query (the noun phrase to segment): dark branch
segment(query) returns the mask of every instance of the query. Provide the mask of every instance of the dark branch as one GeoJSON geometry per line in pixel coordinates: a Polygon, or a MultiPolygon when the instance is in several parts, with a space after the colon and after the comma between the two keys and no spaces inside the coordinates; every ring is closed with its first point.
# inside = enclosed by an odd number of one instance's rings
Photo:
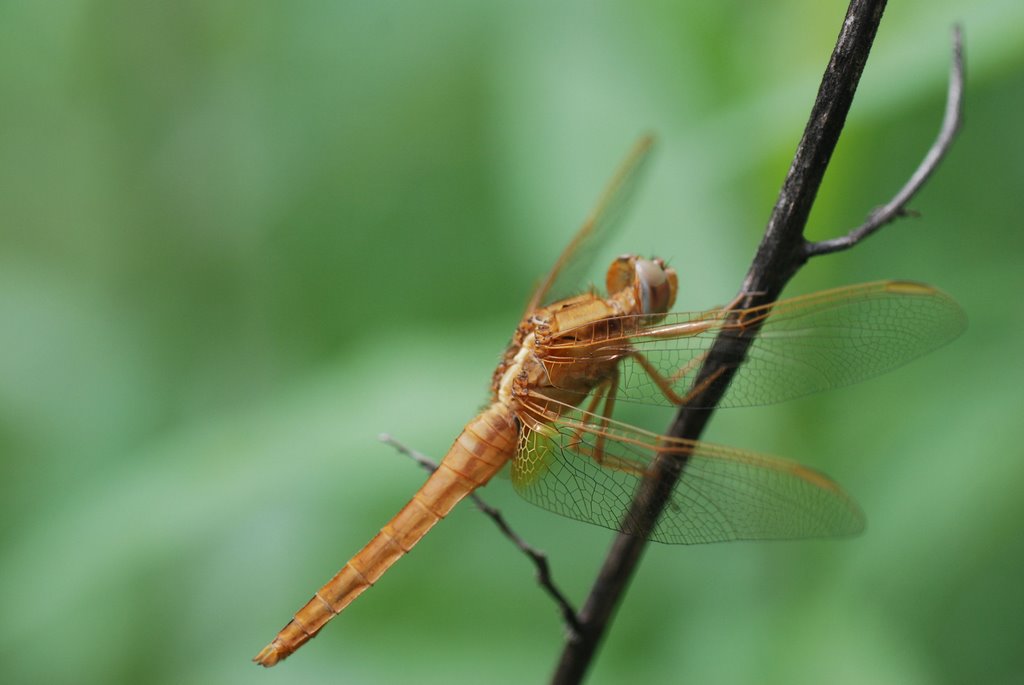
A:
{"type": "MultiPolygon", "coordinates": [[[[852,0],[802,137],[759,246],[734,307],[763,304],[775,301],[788,281],[812,255],[845,248],[808,248],[803,232],[820,184],[839,138],[886,4],[885,0],[852,0]]],[[[580,683],[635,570],[651,533],[686,467],[686,456],[664,454],[654,461],[650,475],[642,482],[625,520],[630,522],[630,532],[617,535],[579,616],[580,629],[568,637],[552,683],[580,683]]],[[[747,326],[742,335],[719,335],[692,387],[707,387],[698,396],[700,407],[682,406],[667,434],[671,437],[698,440],[758,331],[759,326],[747,326]]],[[[896,199],[893,217],[876,216],[885,220],[860,236],[848,237],[848,247],[902,212],[902,207],[932,171],[945,150],[957,127],[946,125],[934,151],[896,199]]],[[[959,112],[962,89],[962,68],[957,38],[951,101],[946,110],[959,112]]]]}
{"type": "Polygon", "coordinates": [[[920,164],[908,181],[888,203],[872,212],[865,223],[853,229],[843,236],[817,242],[805,242],[803,251],[808,258],[848,249],[895,219],[907,215],[906,205],[916,194],[935,170],[948,151],[962,123],[962,107],[964,91],[964,67],[961,32],[959,25],[953,28],[953,52],[944,118],[937,137],[920,164]]]}
{"type": "MultiPolygon", "coordinates": [[[[537,570],[538,582],[557,604],[565,622],[571,631],[578,632],[580,628],[575,609],[555,584],[551,575],[548,560],[545,554],[525,542],[510,526],[499,510],[486,503],[475,491],[470,497],[479,510],[491,518],[501,531],[516,547],[530,558],[537,570]]],[[[438,464],[425,455],[406,446],[388,434],[380,434],[379,439],[411,459],[430,472],[436,471],[438,464]]]]}

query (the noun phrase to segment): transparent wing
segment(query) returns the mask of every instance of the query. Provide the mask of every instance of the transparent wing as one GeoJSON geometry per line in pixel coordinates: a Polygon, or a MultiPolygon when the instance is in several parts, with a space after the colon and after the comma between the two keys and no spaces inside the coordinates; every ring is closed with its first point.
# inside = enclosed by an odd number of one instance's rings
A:
{"type": "Polygon", "coordinates": [[[672,494],[670,502],[649,539],[670,544],[691,544],[738,540],[788,539],[850,535],[863,530],[863,516],[854,502],[828,477],[792,462],[750,452],[708,444],[667,438],[575,409],[536,430],[524,428],[510,474],[516,490],[528,501],[561,515],[617,530],[631,530],[631,522],[626,518],[638,486],[656,455],[667,450],[686,455],[683,473],[672,494]]]}
{"type": "Polygon", "coordinates": [[[626,207],[634,191],[653,144],[652,136],[644,136],[635,145],[602,194],[596,206],[559,257],[554,266],[535,290],[527,306],[526,316],[537,308],[580,292],[584,289],[587,272],[590,268],[595,253],[620,224],[626,207]]]}
{"type": "Polygon", "coordinates": [[[672,314],[656,325],[644,325],[640,317],[619,317],[606,320],[575,336],[571,330],[541,351],[546,364],[577,363],[583,358],[620,360],[618,400],[659,404],[677,404],[684,400],[700,407],[699,390],[691,386],[716,337],[723,332],[739,337],[748,334],[754,321],[764,322],[745,359],[733,359],[726,366],[739,367],[719,407],[735,407],[776,403],[823,390],[844,386],[887,372],[952,340],[964,330],[967,321],[959,305],[945,293],[926,285],[902,281],[887,281],[851,286],[780,301],[770,305],[740,311],[737,321],[729,322],[720,311],[672,314]]]}

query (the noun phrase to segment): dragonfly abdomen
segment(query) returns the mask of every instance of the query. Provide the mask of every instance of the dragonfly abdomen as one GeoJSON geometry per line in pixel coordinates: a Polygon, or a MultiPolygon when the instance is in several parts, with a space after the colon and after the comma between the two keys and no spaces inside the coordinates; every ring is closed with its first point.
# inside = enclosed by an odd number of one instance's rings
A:
{"type": "Polygon", "coordinates": [[[517,431],[507,406],[495,403],[467,425],[439,466],[412,498],[380,531],[368,544],[346,563],[338,573],[321,588],[265,648],[253,659],[256,663],[269,667],[284,659],[317,634],[321,628],[382,576],[390,566],[407,553],[440,520],[445,517],[460,500],[489,481],[514,454],[517,441],[517,431]]]}

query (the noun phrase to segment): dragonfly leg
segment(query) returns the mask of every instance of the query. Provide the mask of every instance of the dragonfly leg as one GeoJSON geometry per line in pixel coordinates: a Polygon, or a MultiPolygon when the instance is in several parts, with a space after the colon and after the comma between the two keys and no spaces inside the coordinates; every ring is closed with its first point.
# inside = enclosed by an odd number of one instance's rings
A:
{"type": "MultiPolygon", "coordinates": [[[[594,389],[585,409],[586,414],[595,415],[599,404],[606,398],[611,386],[616,382],[611,378],[607,378],[599,383],[594,389]]],[[[574,437],[571,443],[574,446],[579,443],[581,437],[582,431],[578,428],[574,433],[574,437]]],[[[608,416],[607,409],[602,413],[606,417],[608,416]]],[[[616,380],[617,378],[617,370],[616,372],[616,380]]]]}
{"type": "Polygon", "coordinates": [[[698,385],[691,387],[684,397],[682,404],[692,403],[694,399],[698,397],[726,371],[726,367],[719,367],[698,385]]]}
{"type": "Polygon", "coordinates": [[[674,404],[679,405],[685,403],[686,397],[678,394],[672,387],[673,380],[676,380],[676,376],[681,377],[687,373],[693,362],[691,362],[684,366],[671,377],[666,377],[660,373],[642,353],[634,350],[629,353],[629,356],[633,358],[641,367],[644,371],[654,382],[665,397],[674,404]]]}
{"type": "MultiPolygon", "coordinates": [[[[592,424],[577,424],[573,434],[580,437],[585,432],[594,436],[594,445],[587,445],[581,441],[571,445],[571,452],[592,460],[603,468],[622,472],[638,477],[644,477],[647,473],[646,467],[636,461],[607,452],[605,447],[607,434],[605,429],[595,430],[592,424]]],[[[606,426],[608,417],[603,415],[600,419],[606,426]]],[[[567,422],[568,426],[576,422],[567,422]]],[[[580,440],[577,437],[573,440],[580,440]]]]}
{"type": "Polygon", "coordinates": [[[716,381],[725,370],[725,367],[717,369],[707,378],[698,385],[691,388],[682,396],[673,389],[673,385],[702,364],[707,356],[708,352],[703,353],[683,365],[670,376],[666,377],[657,370],[644,355],[637,351],[633,351],[629,354],[641,367],[654,382],[665,397],[675,405],[684,405],[699,397],[710,385],[716,381]]]}
{"type": "Polygon", "coordinates": [[[760,295],[760,292],[751,292],[741,291],[726,305],[720,308],[722,315],[726,315],[731,311],[735,309],[750,296],[760,295]]]}
{"type": "Polygon", "coordinates": [[[608,386],[605,395],[603,410],[601,414],[600,427],[601,429],[597,436],[595,445],[593,458],[599,464],[605,464],[605,444],[606,432],[609,420],[613,412],[618,391],[619,379],[620,378],[618,369],[616,366],[607,382],[608,386]]]}
{"type": "Polygon", "coordinates": [[[618,390],[619,376],[618,369],[614,368],[611,375],[596,386],[585,410],[585,415],[599,417],[600,431],[597,432],[596,443],[593,447],[581,448],[583,430],[582,426],[574,430],[568,445],[571,449],[585,453],[599,464],[603,463],[604,455],[605,432],[608,426],[608,422],[614,410],[615,400],[618,390]],[[598,407],[603,401],[603,406],[600,415],[597,411],[598,407]]]}
{"type": "Polygon", "coordinates": [[[699,367],[706,359],[709,353],[706,351],[692,359],[675,371],[668,379],[669,383],[673,385],[699,367]]]}
{"type": "Polygon", "coordinates": [[[640,477],[645,477],[647,468],[637,462],[606,451],[609,424],[613,413],[618,390],[620,377],[617,368],[613,374],[603,384],[602,394],[604,405],[600,414],[595,413],[597,402],[592,400],[588,406],[589,414],[597,419],[597,431],[592,424],[586,427],[580,425],[575,429],[572,447],[576,452],[589,458],[602,467],[640,477]],[[586,446],[581,444],[584,430],[594,436],[594,445],[586,446]]]}
{"type": "Polygon", "coordinates": [[[731,324],[727,323],[723,324],[723,328],[734,328],[743,329],[755,322],[763,321],[769,315],[769,310],[763,307],[756,307],[752,309],[744,309],[739,306],[749,297],[761,295],[759,291],[742,292],[735,296],[728,304],[705,311],[699,318],[703,320],[721,321],[732,314],[738,314],[737,319],[731,324]]]}

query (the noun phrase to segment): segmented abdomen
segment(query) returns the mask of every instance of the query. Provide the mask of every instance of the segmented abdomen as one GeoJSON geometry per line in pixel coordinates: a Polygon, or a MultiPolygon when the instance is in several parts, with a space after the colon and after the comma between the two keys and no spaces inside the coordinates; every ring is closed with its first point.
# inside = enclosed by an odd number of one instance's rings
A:
{"type": "Polygon", "coordinates": [[[463,498],[490,480],[514,454],[517,442],[517,431],[509,409],[495,402],[466,426],[436,470],[410,500],[388,524],[330,580],[313,597],[253,660],[264,666],[271,666],[285,658],[318,633],[320,629],[365,590],[376,582],[390,566],[403,556],[441,519],[463,498]]]}

